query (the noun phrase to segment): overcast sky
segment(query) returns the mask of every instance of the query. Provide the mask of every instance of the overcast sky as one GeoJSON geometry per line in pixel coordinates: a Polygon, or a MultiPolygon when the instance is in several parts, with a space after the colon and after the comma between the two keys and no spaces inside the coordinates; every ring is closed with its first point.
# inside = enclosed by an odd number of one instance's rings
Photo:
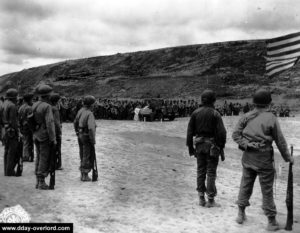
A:
{"type": "Polygon", "coordinates": [[[0,75],[32,67],[64,60],[134,51],[144,50],[182,45],[207,43],[234,40],[259,39],[270,38],[294,32],[300,31],[300,0],[0,0],[0,75]]]}

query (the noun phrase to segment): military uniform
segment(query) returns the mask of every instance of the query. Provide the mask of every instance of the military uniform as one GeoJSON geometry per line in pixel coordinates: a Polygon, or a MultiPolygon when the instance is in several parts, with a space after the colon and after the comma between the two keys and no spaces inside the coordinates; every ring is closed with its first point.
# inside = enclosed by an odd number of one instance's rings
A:
{"type": "Polygon", "coordinates": [[[46,85],[43,85],[38,88],[38,93],[41,97],[39,101],[35,102],[32,108],[33,113],[35,121],[37,124],[37,129],[35,129],[33,135],[36,148],[37,155],[36,160],[36,166],[35,171],[38,181],[37,188],[42,189],[48,189],[48,185],[46,185],[45,181],[45,177],[47,177],[49,173],[50,167],[50,159],[51,157],[50,152],[52,146],[56,145],[56,138],[54,120],[53,114],[52,107],[49,103],[49,96],[52,90],[52,88],[46,85]]]}
{"type": "Polygon", "coordinates": [[[78,136],[78,140],[80,152],[80,158],[81,162],[80,166],[80,170],[82,174],[81,181],[90,181],[88,174],[91,170],[93,166],[94,158],[94,151],[96,127],[95,119],[93,114],[91,110],[90,111],[90,106],[95,102],[93,96],[87,96],[84,100],[84,107],[80,109],[76,116],[74,121],[74,125],[75,131],[78,136]]]}
{"type": "Polygon", "coordinates": [[[202,103],[203,105],[192,113],[188,126],[187,133],[187,146],[188,146],[190,155],[195,155],[197,158],[197,190],[199,195],[200,205],[210,207],[217,206],[214,199],[217,193],[215,182],[216,178],[216,174],[219,158],[219,153],[211,154],[211,148],[218,148],[219,152],[225,147],[226,139],[226,131],[220,114],[214,109],[215,95],[213,91],[207,90],[202,93],[202,103]],[[209,201],[207,204],[204,196],[206,192],[209,201]],[[196,148],[194,148],[194,144],[193,137],[196,136],[196,148]],[[207,186],[204,184],[207,177],[207,186]]]}
{"type": "Polygon", "coordinates": [[[17,94],[17,90],[13,89],[9,89],[6,94],[6,99],[3,105],[3,113],[2,120],[4,127],[4,135],[3,137],[5,146],[4,159],[4,176],[16,176],[15,168],[21,155],[19,155],[19,140],[18,117],[18,113],[16,103],[17,94]]]}
{"type": "Polygon", "coordinates": [[[34,96],[32,95],[26,95],[23,99],[28,99],[29,97],[29,101],[25,101],[23,105],[19,108],[18,115],[19,117],[20,131],[22,135],[23,149],[23,161],[28,161],[32,162],[34,158],[34,154],[33,137],[32,131],[30,130],[27,117],[32,113],[32,109],[30,103],[30,99],[34,96]]]}
{"type": "Polygon", "coordinates": [[[270,93],[264,90],[258,90],[254,96],[253,101],[256,106],[256,108],[242,116],[235,128],[232,135],[233,140],[239,145],[239,148],[243,150],[242,164],[243,168],[243,175],[241,181],[239,194],[237,203],[239,207],[239,214],[237,220],[237,222],[241,224],[245,219],[245,207],[250,205],[249,200],[251,196],[256,177],[259,176],[259,180],[261,187],[263,198],[263,203],[262,207],[266,216],[269,218],[268,230],[275,230],[279,229],[278,224],[275,219],[276,213],[276,208],[273,197],[273,186],[275,173],[272,143],[274,140],[281,154],[285,161],[290,161],[291,157],[287,145],[276,116],[266,108],[271,103],[271,97],[270,93]]]}

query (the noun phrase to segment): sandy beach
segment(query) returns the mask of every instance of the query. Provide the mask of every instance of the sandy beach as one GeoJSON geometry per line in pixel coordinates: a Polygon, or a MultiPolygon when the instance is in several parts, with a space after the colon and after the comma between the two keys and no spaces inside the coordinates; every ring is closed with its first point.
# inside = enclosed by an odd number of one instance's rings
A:
{"type": "MultiPolygon", "coordinates": [[[[216,182],[218,191],[217,202],[221,204],[220,208],[206,208],[198,206],[198,199],[196,189],[196,159],[188,156],[185,140],[188,118],[178,119],[172,122],[97,121],[97,139],[96,148],[99,177],[98,182],[89,182],[85,183],[80,181],[78,144],[72,124],[63,124],[63,133],[62,154],[64,170],[56,172],[56,186],[54,191],[35,190],[34,163],[24,163],[23,177],[5,177],[0,172],[0,211],[7,207],[19,204],[29,213],[33,222],[65,222],[74,223],[74,232],[139,232],[152,233],[156,232],[183,233],[203,232],[208,233],[232,232],[251,233],[266,232],[267,219],[264,215],[261,206],[262,201],[260,186],[256,180],[250,207],[246,209],[248,220],[242,225],[238,225],[235,221],[237,213],[236,201],[241,177],[241,153],[231,138],[232,130],[239,117],[223,117],[227,131],[226,160],[220,163],[218,169],[218,177],[216,182]]],[[[300,171],[299,167],[300,141],[300,117],[280,119],[283,132],[289,144],[294,144],[296,160],[294,168],[294,232],[300,232],[300,171]]],[[[286,207],[285,203],[287,180],[287,165],[275,149],[277,174],[275,202],[277,206],[279,223],[284,226],[286,219],[286,207]]],[[[0,150],[1,157],[0,165],[3,169],[3,146],[0,150]]]]}

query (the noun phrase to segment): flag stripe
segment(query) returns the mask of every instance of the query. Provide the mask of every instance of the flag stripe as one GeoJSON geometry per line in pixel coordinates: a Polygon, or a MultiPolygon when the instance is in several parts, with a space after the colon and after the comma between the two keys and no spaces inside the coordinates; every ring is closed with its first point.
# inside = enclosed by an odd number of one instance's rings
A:
{"type": "Polygon", "coordinates": [[[271,55],[282,52],[290,50],[294,50],[300,48],[300,39],[299,41],[295,41],[295,42],[284,45],[274,47],[267,50],[267,54],[270,55],[271,55]]]}
{"type": "Polygon", "coordinates": [[[267,48],[269,49],[279,46],[291,43],[295,43],[293,42],[298,41],[300,40],[300,36],[299,36],[285,40],[279,41],[272,43],[268,43],[267,41],[267,48]]]}
{"type": "Polygon", "coordinates": [[[294,61],[286,60],[288,61],[279,62],[272,64],[267,64],[266,67],[267,72],[268,72],[273,69],[280,66],[290,64],[294,63],[292,64],[294,64],[297,59],[292,60],[294,61]]]}
{"type": "Polygon", "coordinates": [[[300,56],[300,51],[298,52],[297,52],[293,54],[282,55],[277,57],[276,56],[272,57],[266,57],[266,60],[269,61],[281,60],[293,58],[296,58],[300,56]]]}
{"type": "Polygon", "coordinates": [[[279,45],[274,46],[270,46],[270,44],[267,44],[267,50],[270,51],[271,51],[283,48],[287,46],[292,46],[297,44],[300,43],[300,36],[299,38],[295,38],[295,40],[291,42],[285,43],[283,43],[279,45]]]}
{"type": "MultiPolygon", "coordinates": [[[[268,75],[268,76],[270,79],[277,75],[278,75],[284,72],[285,71],[287,70],[285,69],[281,70],[274,72],[272,75],[268,75]]],[[[288,68],[287,67],[287,69],[288,69],[288,68]]]]}
{"type": "MultiPolygon", "coordinates": [[[[280,58],[279,57],[287,55],[291,55],[296,54],[300,52],[300,48],[297,49],[289,50],[282,52],[277,53],[272,55],[268,55],[268,52],[267,55],[270,59],[271,58],[276,57],[280,58]]],[[[296,56],[291,56],[290,58],[296,57],[300,55],[294,55],[296,56]]]]}
{"type": "Polygon", "coordinates": [[[276,43],[282,41],[292,39],[296,37],[299,37],[300,36],[300,32],[296,32],[298,33],[293,33],[288,35],[282,36],[276,38],[270,39],[266,41],[269,44],[276,43]]]}
{"type": "Polygon", "coordinates": [[[291,58],[293,59],[289,59],[277,60],[268,62],[267,65],[269,65],[281,63],[287,61],[285,62],[289,62],[296,61],[298,59],[296,58],[291,58]]]}
{"type": "Polygon", "coordinates": [[[265,70],[267,70],[267,73],[269,73],[274,70],[278,69],[282,67],[284,67],[291,64],[294,65],[295,62],[291,62],[287,63],[284,63],[278,64],[272,67],[269,67],[265,70]]]}
{"type": "Polygon", "coordinates": [[[276,74],[281,71],[283,71],[290,68],[295,64],[293,63],[289,64],[286,65],[282,66],[281,66],[275,69],[274,69],[266,74],[269,76],[272,76],[276,74]]]}

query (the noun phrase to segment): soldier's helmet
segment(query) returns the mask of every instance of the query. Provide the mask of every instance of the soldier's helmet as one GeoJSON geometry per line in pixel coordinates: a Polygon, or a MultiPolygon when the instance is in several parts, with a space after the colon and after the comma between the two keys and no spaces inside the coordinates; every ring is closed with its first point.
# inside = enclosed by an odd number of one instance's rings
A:
{"type": "Polygon", "coordinates": [[[216,96],[215,92],[209,89],[205,90],[204,90],[201,96],[202,105],[203,104],[213,104],[216,100],[216,96]]]}
{"type": "Polygon", "coordinates": [[[50,101],[53,103],[57,103],[59,101],[60,97],[61,96],[57,93],[52,93],[50,96],[50,101]]]}
{"type": "Polygon", "coordinates": [[[26,93],[26,95],[25,93],[23,97],[24,101],[28,102],[32,100],[34,96],[34,94],[32,93],[26,93]]]}
{"type": "Polygon", "coordinates": [[[18,95],[18,91],[16,89],[12,88],[11,88],[7,90],[6,93],[5,98],[8,99],[16,99],[18,95]]]}
{"type": "Polygon", "coordinates": [[[272,101],[271,94],[270,92],[264,89],[260,89],[256,91],[253,96],[253,104],[254,104],[259,107],[264,107],[268,106],[271,102],[272,101]]]}
{"type": "Polygon", "coordinates": [[[53,89],[48,85],[39,85],[36,90],[38,95],[43,96],[49,96],[51,93],[53,89]]]}
{"type": "Polygon", "coordinates": [[[90,95],[86,95],[88,96],[85,96],[83,100],[83,104],[87,106],[90,106],[95,103],[96,100],[94,96],[90,95]]]}

